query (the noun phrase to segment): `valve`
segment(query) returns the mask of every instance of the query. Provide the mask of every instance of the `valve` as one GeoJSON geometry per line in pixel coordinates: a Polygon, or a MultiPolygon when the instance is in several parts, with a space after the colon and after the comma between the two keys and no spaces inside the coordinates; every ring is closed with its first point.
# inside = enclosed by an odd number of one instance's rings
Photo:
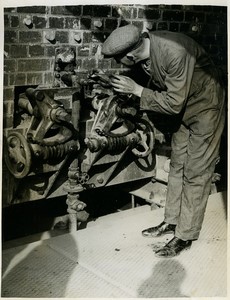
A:
{"type": "Polygon", "coordinates": [[[23,178],[29,173],[31,165],[31,151],[28,143],[24,136],[21,133],[17,132],[13,132],[8,135],[5,145],[4,157],[7,166],[12,175],[16,178],[23,178]]]}
{"type": "Polygon", "coordinates": [[[138,133],[140,137],[140,139],[136,147],[132,149],[133,154],[137,156],[138,157],[142,157],[140,158],[146,157],[151,153],[154,147],[155,141],[155,139],[154,130],[152,126],[147,120],[143,119],[140,119],[137,124],[137,128],[136,133],[138,133]]]}

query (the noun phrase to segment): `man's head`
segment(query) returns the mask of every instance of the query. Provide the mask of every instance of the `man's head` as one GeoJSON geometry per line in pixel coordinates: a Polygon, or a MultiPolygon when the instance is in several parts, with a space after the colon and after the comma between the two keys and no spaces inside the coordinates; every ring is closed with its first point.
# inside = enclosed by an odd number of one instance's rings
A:
{"type": "Polygon", "coordinates": [[[113,31],[107,39],[102,46],[102,54],[108,57],[115,57],[116,61],[128,66],[131,66],[141,61],[146,60],[149,56],[149,39],[143,38],[141,33],[139,29],[135,26],[130,24],[122,27],[120,27],[113,31]]]}

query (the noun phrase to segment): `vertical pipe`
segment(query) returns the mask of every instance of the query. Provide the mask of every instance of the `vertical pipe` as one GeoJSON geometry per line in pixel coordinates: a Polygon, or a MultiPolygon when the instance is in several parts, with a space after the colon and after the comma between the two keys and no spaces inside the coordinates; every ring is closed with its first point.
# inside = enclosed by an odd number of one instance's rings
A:
{"type": "MultiPolygon", "coordinates": [[[[69,229],[72,233],[76,231],[77,229],[77,213],[72,209],[70,208],[74,205],[75,201],[75,197],[76,199],[80,196],[75,192],[71,192],[71,187],[72,189],[76,188],[77,184],[78,184],[77,179],[75,176],[71,176],[72,174],[76,174],[78,171],[78,158],[75,158],[71,164],[69,168],[69,176],[68,180],[69,184],[69,189],[67,199],[69,215],[69,229]]],[[[80,98],[81,94],[80,91],[80,87],[79,85],[79,90],[72,95],[72,116],[71,116],[74,129],[79,133],[80,110],[80,98]]]]}

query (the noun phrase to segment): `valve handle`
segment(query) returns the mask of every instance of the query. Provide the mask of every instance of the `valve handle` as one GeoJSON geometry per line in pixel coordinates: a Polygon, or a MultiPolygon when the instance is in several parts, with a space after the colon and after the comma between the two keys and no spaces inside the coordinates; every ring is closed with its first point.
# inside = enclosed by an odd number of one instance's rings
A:
{"type": "Polygon", "coordinates": [[[21,133],[17,132],[13,132],[8,135],[4,144],[5,149],[4,154],[4,156],[5,162],[11,174],[16,178],[23,178],[29,173],[31,165],[31,151],[28,143],[24,136],[21,133]]]}
{"type": "Polygon", "coordinates": [[[137,156],[138,157],[147,157],[152,151],[154,147],[155,141],[154,129],[152,125],[147,120],[143,119],[142,119],[138,121],[137,128],[136,132],[138,133],[140,137],[140,141],[138,143],[135,148],[132,149],[133,154],[137,156]]]}

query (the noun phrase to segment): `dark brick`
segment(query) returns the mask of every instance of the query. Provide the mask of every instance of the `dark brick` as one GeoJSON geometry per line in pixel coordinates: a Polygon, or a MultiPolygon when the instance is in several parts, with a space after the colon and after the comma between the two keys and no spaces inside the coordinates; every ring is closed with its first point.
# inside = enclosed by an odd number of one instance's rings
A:
{"type": "Polygon", "coordinates": [[[148,5],[148,8],[151,9],[159,9],[159,5],[148,5]]]}
{"type": "Polygon", "coordinates": [[[27,59],[23,60],[19,60],[18,63],[18,69],[22,72],[27,72],[33,70],[34,72],[39,71],[48,71],[50,68],[50,59],[27,59]]]}
{"type": "Polygon", "coordinates": [[[11,16],[11,27],[15,28],[14,27],[16,28],[19,27],[19,20],[18,16],[11,16]]]}
{"type": "Polygon", "coordinates": [[[171,5],[171,9],[179,10],[183,10],[184,6],[183,8],[183,5],[171,5]]]}
{"type": "Polygon", "coordinates": [[[9,81],[8,74],[4,74],[3,80],[3,84],[5,87],[9,85],[9,81]]]}
{"type": "Polygon", "coordinates": [[[17,32],[13,31],[7,31],[7,29],[4,33],[4,42],[7,43],[13,43],[17,42],[17,32]]]}
{"type": "Polygon", "coordinates": [[[10,25],[10,19],[8,15],[4,15],[4,25],[5,27],[9,27],[10,25]]]}
{"type": "Polygon", "coordinates": [[[44,47],[39,45],[32,45],[34,46],[29,46],[29,55],[33,57],[38,56],[44,56],[44,47]]]}
{"type": "Polygon", "coordinates": [[[185,12],[185,21],[188,22],[198,20],[196,21],[203,22],[205,18],[205,14],[203,13],[195,12],[191,12],[187,11],[189,12],[185,12]]]}
{"type": "Polygon", "coordinates": [[[69,41],[69,33],[66,31],[57,31],[56,34],[56,41],[60,43],[68,43],[69,41]]]}
{"type": "Polygon", "coordinates": [[[14,73],[16,74],[11,74],[10,77],[10,85],[26,85],[26,74],[24,73],[14,73]]]}
{"type": "Polygon", "coordinates": [[[45,49],[45,55],[49,57],[54,57],[55,55],[55,47],[51,46],[47,46],[45,49]]]}
{"type": "Polygon", "coordinates": [[[204,42],[204,37],[201,35],[194,35],[192,36],[191,36],[196,42],[203,46],[204,42]]]}
{"type": "Polygon", "coordinates": [[[104,34],[103,32],[92,32],[92,42],[104,42],[105,39],[104,34]]]}
{"type": "Polygon", "coordinates": [[[180,23],[180,32],[188,32],[190,29],[190,23],[180,23]]]}
{"type": "Polygon", "coordinates": [[[157,25],[157,30],[168,30],[168,24],[165,22],[159,22],[157,25]]]}
{"type": "Polygon", "coordinates": [[[55,6],[51,8],[51,12],[52,14],[67,15],[73,15],[80,16],[81,14],[81,12],[82,6],[80,5],[76,6],[55,6]]]}
{"type": "Polygon", "coordinates": [[[209,14],[206,14],[206,22],[210,24],[219,24],[224,25],[222,24],[227,24],[227,16],[224,14],[213,13],[209,14]]]}
{"type": "Polygon", "coordinates": [[[98,63],[98,68],[101,69],[105,69],[103,70],[107,69],[110,69],[111,67],[111,60],[105,59],[101,60],[99,60],[98,63]]]}
{"type": "Polygon", "coordinates": [[[82,46],[78,46],[78,55],[81,56],[89,56],[90,51],[90,47],[87,45],[80,45],[82,46]]]}
{"type": "Polygon", "coordinates": [[[50,17],[49,22],[49,28],[62,29],[64,28],[64,18],[62,17],[50,17]]]}
{"type": "Polygon", "coordinates": [[[42,84],[43,80],[43,74],[39,73],[27,73],[27,84],[32,85],[38,85],[42,84]]]}
{"type": "Polygon", "coordinates": [[[18,13],[37,13],[44,14],[46,11],[46,7],[44,6],[29,6],[27,7],[18,7],[17,10],[18,13]]]}
{"type": "Polygon", "coordinates": [[[9,55],[10,49],[10,45],[6,44],[4,44],[4,50],[6,53],[6,55],[9,55]]]}
{"type": "Polygon", "coordinates": [[[83,34],[83,43],[85,44],[86,43],[90,43],[92,40],[92,32],[90,31],[88,32],[84,31],[83,34]]]}
{"type": "Polygon", "coordinates": [[[129,24],[132,23],[126,20],[122,19],[120,23],[120,26],[118,27],[121,27],[129,24]]]}
{"type": "Polygon", "coordinates": [[[15,13],[17,9],[15,8],[17,7],[7,7],[9,8],[4,8],[4,13],[15,13]]]}
{"type": "Polygon", "coordinates": [[[183,21],[184,17],[184,12],[182,11],[174,11],[170,10],[168,11],[164,11],[163,14],[163,20],[172,21],[183,21]]]}
{"type": "Polygon", "coordinates": [[[122,13],[122,17],[125,19],[130,19],[132,16],[132,8],[126,7],[122,7],[124,8],[121,8],[122,13]]]}
{"type": "Polygon", "coordinates": [[[44,77],[44,81],[46,85],[52,85],[54,81],[54,77],[53,73],[49,72],[45,72],[44,77]]]}
{"type": "Polygon", "coordinates": [[[91,19],[89,18],[81,18],[81,24],[80,28],[83,29],[87,29],[85,30],[90,29],[91,29],[91,19]]]}
{"type": "Polygon", "coordinates": [[[179,30],[179,23],[170,23],[169,26],[169,30],[174,32],[178,32],[179,30]]]}
{"type": "Polygon", "coordinates": [[[37,28],[46,28],[47,21],[45,17],[41,17],[35,16],[33,18],[33,23],[36,29],[37,28]]]}
{"type": "Polygon", "coordinates": [[[88,70],[96,68],[96,59],[94,58],[85,58],[83,61],[83,68],[88,70]]]}
{"type": "Polygon", "coordinates": [[[213,8],[213,12],[218,13],[222,13],[227,14],[227,7],[225,6],[214,6],[213,8]]]}
{"type": "Polygon", "coordinates": [[[138,9],[137,8],[133,8],[133,13],[132,18],[135,19],[138,17],[138,9]]]}
{"type": "Polygon", "coordinates": [[[97,5],[95,6],[93,6],[93,16],[98,17],[107,17],[111,16],[111,6],[97,5]]]}
{"type": "Polygon", "coordinates": [[[171,5],[160,4],[158,7],[160,9],[171,9],[171,5]]]}
{"type": "Polygon", "coordinates": [[[76,16],[80,16],[82,13],[82,5],[76,5],[74,6],[66,6],[66,10],[70,12],[72,15],[76,16]]]}
{"type": "Polygon", "coordinates": [[[205,36],[204,41],[207,44],[215,44],[222,45],[223,43],[223,36],[219,35],[207,35],[209,36],[205,36]]]}
{"type": "Polygon", "coordinates": [[[27,57],[27,46],[23,45],[12,45],[10,51],[10,56],[14,58],[23,58],[27,57]]]}
{"type": "Polygon", "coordinates": [[[209,45],[209,51],[208,49],[209,54],[213,55],[217,55],[219,52],[219,47],[215,45],[209,45]]]}
{"type": "Polygon", "coordinates": [[[80,20],[77,18],[72,18],[68,17],[66,18],[65,19],[65,28],[68,29],[79,29],[80,27],[80,20]]]}
{"type": "Polygon", "coordinates": [[[85,5],[84,7],[83,5],[83,14],[82,12],[83,16],[92,16],[93,12],[93,6],[89,5],[85,5]]]}
{"type": "Polygon", "coordinates": [[[112,6],[112,17],[116,17],[116,18],[120,17],[120,14],[118,12],[118,7],[114,6],[113,8],[112,6]]]}
{"type": "Polygon", "coordinates": [[[43,41],[42,40],[41,32],[35,31],[20,31],[19,34],[19,42],[22,43],[34,43],[39,44],[43,41]]]}
{"type": "Polygon", "coordinates": [[[106,19],[105,22],[105,29],[113,31],[111,30],[113,30],[117,28],[118,24],[118,20],[116,19],[106,19]]]}
{"type": "Polygon", "coordinates": [[[161,15],[160,10],[152,10],[148,9],[142,10],[144,9],[140,10],[139,8],[139,12],[138,17],[140,18],[155,19],[159,19],[161,15]]]}
{"type": "Polygon", "coordinates": [[[194,11],[204,11],[203,8],[203,6],[201,5],[194,5],[193,8],[194,11]]]}
{"type": "Polygon", "coordinates": [[[14,101],[10,100],[11,101],[4,101],[3,106],[3,113],[9,115],[13,115],[14,111],[14,101]]]}
{"type": "Polygon", "coordinates": [[[11,115],[4,115],[3,118],[3,128],[12,128],[13,126],[13,116],[11,115]]]}
{"type": "Polygon", "coordinates": [[[15,72],[16,70],[16,60],[14,59],[5,59],[4,62],[4,72],[15,72]]]}
{"type": "Polygon", "coordinates": [[[3,93],[3,100],[6,101],[13,100],[14,98],[14,89],[13,87],[11,88],[4,88],[3,93]]]}

